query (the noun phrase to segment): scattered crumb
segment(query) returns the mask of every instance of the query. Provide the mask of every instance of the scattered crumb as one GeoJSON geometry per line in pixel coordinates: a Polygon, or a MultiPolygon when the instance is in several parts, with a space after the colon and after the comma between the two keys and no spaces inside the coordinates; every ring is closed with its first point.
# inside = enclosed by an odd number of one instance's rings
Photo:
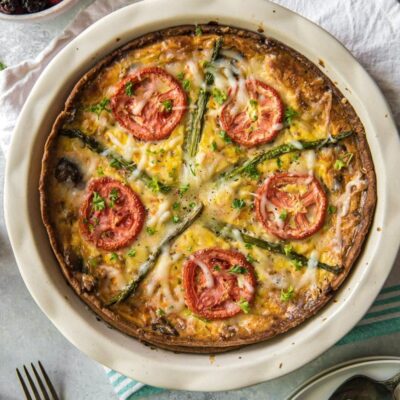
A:
{"type": "Polygon", "coordinates": [[[381,226],[380,228],[379,226],[377,229],[378,232],[381,232],[382,230],[381,226]]]}
{"type": "Polygon", "coordinates": [[[260,25],[257,30],[258,33],[264,33],[264,30],[260,25]]]}
{"type": "Polygon", "coordinates": [[[276,13],[276,10],[273,10],[273,13],[276,13]]]}
{"type": "Polygon", "coordinates": [[[284,363],[280,363],[279,368],[280,370],[282,368],[283,364],[284,363]]]}
{"type": "Polygon", "coordinates": [[[385,118],[388,118],[388,114],[385,114],[385,118]]]}
{"type": "Polygon", "coordinates": [[[239,356],[238,359],[242,359],[242,356],[239,356]]]}
{"type": "Polygon", "coordinates": [[[118,42],[122,39],[119,37],[118,37],[116,38],[116,42],[118,42]]]}
{"type": "Polygon", "coordinates": [[[215,355],[210,355],[209,358],[211,366],[212,365],[215,363],[215,355]]]}
{"type": "Polygon", "coordinates": [[[347,103],[347,99],[346,98],[342,98],[341,101],[342,104],[346,104],[347,103]]]}
{"type": "Polygon", "coordinates": [[[321,67],[325,68],[325,64],[323,60],[321,59],[320,58],[318,62],[321,67]]]}
{"type": "Polygon", "coordinates": [[[333,85],[336,85],[337,87],[338,83],[337,81],[332,82],[335,84],[333,85]]]}
{"type": "Polygon", "coordinates": [[[336,298],[332,300],[334,303],[337,303],[338,301],[336,298]]]}
{"type": "Polygon", "coordinates": [[[327,317],[324,317],[322,320],[322,322],[326,321],[327,319],[327,317]]]}
{"type": "Polygon", "coordinates": [[[295,342],[292,342],[292,345],[295,345],[295,342]]]}

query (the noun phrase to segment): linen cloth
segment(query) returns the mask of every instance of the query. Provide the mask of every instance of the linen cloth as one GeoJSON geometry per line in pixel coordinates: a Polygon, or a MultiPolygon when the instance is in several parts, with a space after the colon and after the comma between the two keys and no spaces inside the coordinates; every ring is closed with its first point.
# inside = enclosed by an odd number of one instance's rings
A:
{"type": "MultiPolygon", "coordinates": [[[[392,109],[398,128],[400,124],[400,71],[398,67],[400,63],[400,4],[398,0],[275,0],[275,2],[301,14],[326,29],[344,44],[356,57],[377,82],[385,95],[392,109]]],[[[86,28],[102,17],[119,8],[135,2],[135,0],[97,0],[78,14],[63,34],[51,42],[47,48],[35,59],[26,61],[0,72],[0,144],[5,154],[9,146],[18,115],[29,93],[40,74],[53,57],[71,40],[86,28]]],[[[400,331],[400,258],[398,257],[393,270],[385,286],[369,311],[355,328],[337,344],[342,345],[376,336],[400,331]]],[[[131,400],[145,397],[163,390],[144,385],[107,368],[104,369],[119,399],[131,400]]]]}

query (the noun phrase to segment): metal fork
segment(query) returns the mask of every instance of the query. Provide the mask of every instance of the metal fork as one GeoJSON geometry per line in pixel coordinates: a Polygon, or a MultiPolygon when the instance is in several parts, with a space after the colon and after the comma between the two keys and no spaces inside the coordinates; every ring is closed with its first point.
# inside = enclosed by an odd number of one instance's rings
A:
{"type": "MultiPolygon", "coordinates": [[[[42,380],[35,367],[33,363],[31,363],[31,367],[36,378],[37,383],[42,393],[43,397],[40,396],[37,387],[34,382],[26,366],[24,364],[23,368],[25,372],[27,378],[32,392],[34,396],[35,400],[59,400],[59,399],[49,378],[43,366],[39,360],[38,364],[41,371],[44,379],[47,385],[47,389],[42,380]],[[50,397],[48,393],[49,391],[52,397],[50,397]]],[[[33,400],[33,399],[18,368],[16,368],[16,372],[27,400],[33,400]]]]}

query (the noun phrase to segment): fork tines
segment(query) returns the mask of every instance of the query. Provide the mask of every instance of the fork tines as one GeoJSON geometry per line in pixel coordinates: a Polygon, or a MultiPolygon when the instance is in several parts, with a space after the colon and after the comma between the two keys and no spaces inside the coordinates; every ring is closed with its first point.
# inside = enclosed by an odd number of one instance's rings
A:
{"type": "MultiPolygon", "coordinates": [[[[43,366],[39,360],[38,365],[43,377],[45,382],[45,385],[42,379],[36,369],[33,363],[30,364],[36,379],[37,383],[36,385],[26,366],[24,364],[23,368],[28,381],[35,400],[59,400],[59,399],[49,378],[43,366]],[[38,386],[42,394],[42,396],[39,395],[38,386]]],[[[17,367],[16,372],[18,377],[27,400],[33,400],[33,399],[28,389],[23,377],[17,367]]]]}

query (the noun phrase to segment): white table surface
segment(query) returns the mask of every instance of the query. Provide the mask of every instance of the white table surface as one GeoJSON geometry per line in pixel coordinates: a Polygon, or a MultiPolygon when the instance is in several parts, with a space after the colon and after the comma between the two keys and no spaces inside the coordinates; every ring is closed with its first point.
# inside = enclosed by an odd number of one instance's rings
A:
{"type": "MultiPolygon", "coordinates": [[[[81,353],[65,339],[39,309],[29,294],[19,274],[7,235],[2,210],[0,220],[0,399],[13,400],[22,399],[22,394],[14,369],[32,361],[42,360],[62,399],[71,400],[108,400],[116,398],[101,366],[81,353]]],[[[341,362],[360,357],[380,355],[400,356],[400,333],[356,343],[333,347],[318,358],[304,367],[282,378],[237,391],[221,393],[210,393],[166,392],[153,396],[152,399],[170,399],[217,400],[221,399],[238,400],[260,399],[265,400],[278,400],[283,399],[300,384],[312,375],[341,362]]],[[[65,14],[53,20],[30,24],[17,24],[0,21],[0,60],[9,66],[37,55],[49,42],[54,37],[59,34],[80,8],[92,2],[92,0],[81,0],[78,5],[65,14]]],[[[3,211],[4,156],[0,153],[0,179],[1,189],[0,206],[3,211]]]]}

